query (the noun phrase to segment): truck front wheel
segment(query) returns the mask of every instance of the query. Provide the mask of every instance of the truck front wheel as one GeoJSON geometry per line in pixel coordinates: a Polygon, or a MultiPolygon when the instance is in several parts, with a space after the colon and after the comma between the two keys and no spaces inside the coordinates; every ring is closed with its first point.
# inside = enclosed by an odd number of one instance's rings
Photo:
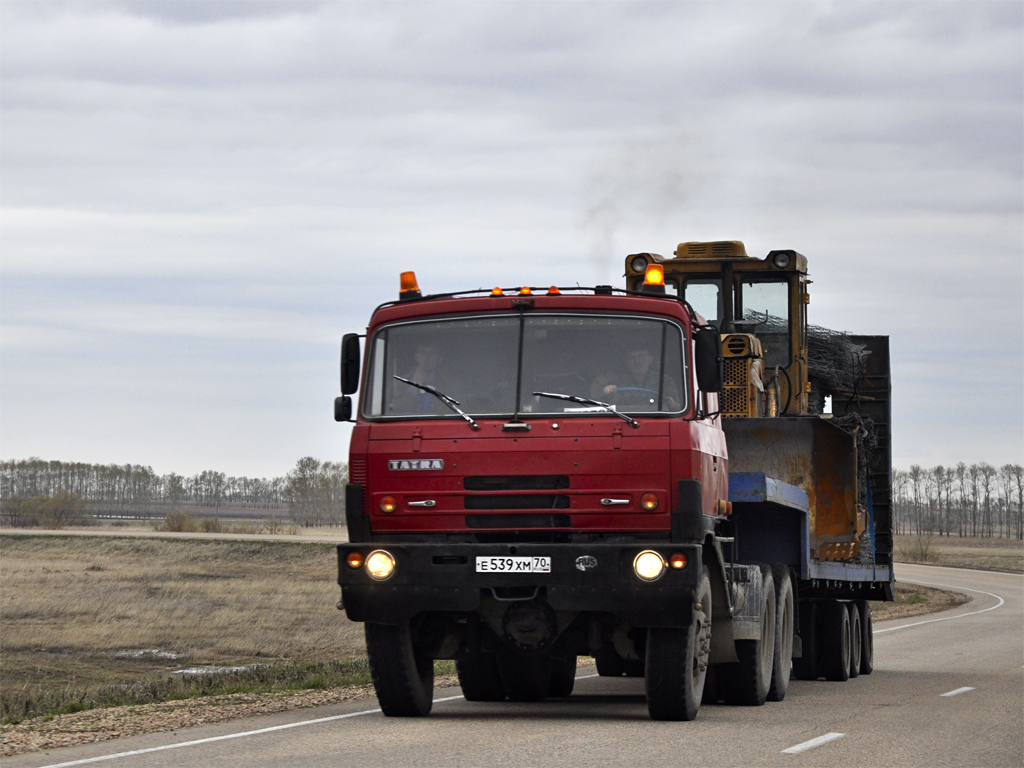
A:
{"type": "Polygon", "coordinates": [[[655,720],[684,721],[694,720],[699,710],[705,685],[710,651],[712,600],[708,571],[706,567],[695,595],[692,621],[687,628],[650,628],[647,634],[645,680],[645,687],[650,717],[655,720]]]}
{"type": "Polygon", "coordinates": [[[417,652],[413,643],[410,624],[407,622],[396,626],[368,623],[364,625],[368,657],[372,678],[382,712],[387,716],[425,716],[430,712],[432,704],[434,669],[432,660],[417,652]]]}

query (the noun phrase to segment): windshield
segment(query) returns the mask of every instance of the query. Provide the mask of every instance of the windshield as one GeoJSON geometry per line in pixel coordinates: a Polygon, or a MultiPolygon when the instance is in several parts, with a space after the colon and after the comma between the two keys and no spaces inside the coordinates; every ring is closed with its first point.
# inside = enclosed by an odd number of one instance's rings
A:
{"type": "Polygon", "coordinates": [[[475,416],[608,413],[599,403],[607,403],[621,413],[681,412],[687,406],[681,328],[673,323],[645,318],[587,315],[532,315],[479,317],[397,324],[380,329],[371,339],[368,378],[362,409],[366,417],[460,417],[444,398],[454,400],[460,410],[475,416]],[[545,396],[550,394],[569,395],[589,403],[545,396]]]}

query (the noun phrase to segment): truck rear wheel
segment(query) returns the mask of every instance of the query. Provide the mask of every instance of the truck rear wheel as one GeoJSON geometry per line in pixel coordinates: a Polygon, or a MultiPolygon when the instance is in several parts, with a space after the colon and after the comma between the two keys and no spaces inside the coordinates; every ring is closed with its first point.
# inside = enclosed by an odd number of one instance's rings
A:
{"type": "Polygon", "coordinates": [[[788,567],[784,564],[774,564],[772,568],[776,602],[775,647],[770,686],[767,697],[768,701],[782,701],[787,693],[793,664],[792,655],[793,651],[794,621],[794,598],[791,575],[788,567]]]}
{"type": "Polygon", "coordinates": [[[573,654],[562,658],[553,658],[549,685],[548,696],[558,698],[569,697],[573,692],[577,663],[577,656],[573,654]]]}
{"type": "Polygon", "coordinates": [[[862,650],[862,634],[860,613],[855,602],[845,604],[850,615],[850,659],[849,676],[851,679],[859,676],[862,650]]]}
{"type": "Polygon", "coordinates": [[[833,681],[845,681],[849,679],[850,657],[850,619],[846,604],[835,600],[821,602],[819,633],[820,672],[827,679],[833,681]]]}
{"type": "Polygon", "coordinates": [[[386,716],[425,716],[431,711],[434,674],[433,660],[417,652],[413,643],[410,624],[407,622],[397,626],[368,623],[364,625],[369,664],[374,685],[381,709],[386,716]]]}
{"type": "Polygon", "coordinates": [[[712,599],[708,571],[706,567],[696,593],[692,620],[687,628],[650,628],[647,633],[645,671],[645,688],[650,716],[654,720],[689,721],[696,717],[702,700],[708,666],[711,633],[712,599]]]}
{"type": "Polygon", "coordinates": [[[860,668],[859,667],[860,674],[867,675],[871,674],[873,670],[873,631],[871,607],[867,600],[857,600],[856,604],[860,613],[862,638],[861,645],[860,668]]]}
{"type": "Polygon", "coordinates": [[[468,701],[484,702],[489,701],[503,701],[506,697],[500,674],[496,654],[487,652],[476,653],[456,660],[456,671],[464,697],[468,701]]]}
{"type": "Polygon", "coordinates": [[[515,702],[535,702],[544,700],[548,695],[551,684],[552,670],[552,657],[545,655],[525,656],[503,647],[498,653],[498,667],[505,692],[509,700],[515,702]]]}
{"type": "Polygon", "coordinates": [[[771,683],[775,650],[776,628],[776,602],[774,581],[770,567],[762,566],[763,585],[760,610],[761,622],[761,638],[756,640],[736,640],[735,645],[739,661],[720,665],[723,697],[728,705],[761,706],[766,702],[771,683]]]}

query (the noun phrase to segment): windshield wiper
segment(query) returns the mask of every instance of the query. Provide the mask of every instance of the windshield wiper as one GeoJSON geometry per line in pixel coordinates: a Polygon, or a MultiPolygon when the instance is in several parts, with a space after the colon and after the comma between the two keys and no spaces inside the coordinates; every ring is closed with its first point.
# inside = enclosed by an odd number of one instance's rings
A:
{"type": "Polygon", "coordinates": [[[533,392],[533,395],[538,396],[564,400],[583,404],[601,407],[627,422],[634,428],[639,428],[639,423],[627,415],[617,411],[613,405],[592,399],[578,396],[558,393],[533,392]]]}
{"type": "Polygon", "coordinates": [[[394,375],[394,378],[416,388],[429,393],[436,397],[453,411],[457,413],[468,422],[473,429],[478,430],[480,429],[479,425],[469,415],[459,408],[459,401],[454,399],[431,386],[418,383],[407,379],[400,376],[394,375]]]}

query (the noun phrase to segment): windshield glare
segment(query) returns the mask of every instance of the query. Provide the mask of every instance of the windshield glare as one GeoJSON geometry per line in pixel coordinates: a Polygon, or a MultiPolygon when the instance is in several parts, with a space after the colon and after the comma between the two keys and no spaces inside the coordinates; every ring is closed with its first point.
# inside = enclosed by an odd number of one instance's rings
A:
{"type": "Polygon", "coordinates": [[[399,324],[380,329],[370,341],[370,361],[362,412],[368,417],[459,417],[438,396],[400,380],[396,376],[433,389],[457,401],[461,409],[474,416],[607,413],[599,406],[539,396],[535,392],[570,395],[613,405],[617,411],[631,413],[680,412],[686,405],[682,336],[679,326],[665,321],[616,316],[537,315],[472,318],[399,324]],[[520,370],[520,336],[522,343],[522,365],[520,370]]]}

